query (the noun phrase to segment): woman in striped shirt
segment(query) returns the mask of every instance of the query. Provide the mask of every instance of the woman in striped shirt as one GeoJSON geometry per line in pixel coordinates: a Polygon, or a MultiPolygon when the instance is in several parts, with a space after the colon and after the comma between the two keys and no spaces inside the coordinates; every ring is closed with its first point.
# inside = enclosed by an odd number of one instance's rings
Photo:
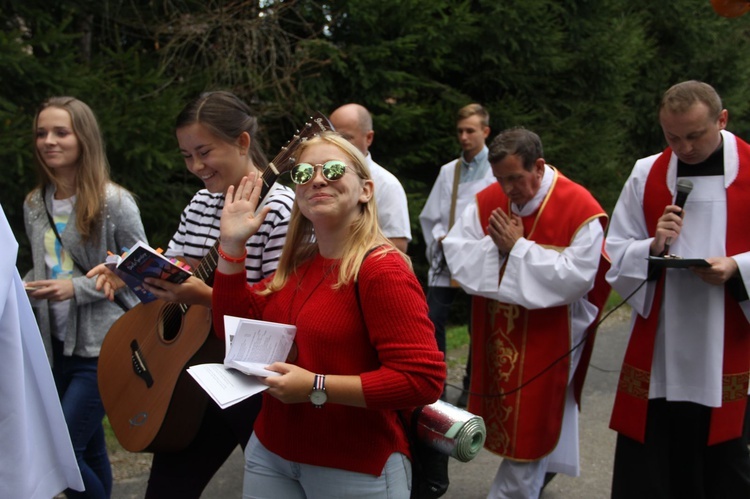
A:
{"type": "MultiPolygon", "coordinates": [[[[219,223],[226,191],[229,187],[238,185],[244,175],[266,169],[267,160],[257,141],[257,121],[245,103],[229,92],[211,92],[204,94],[186,106],[177,118],[176,133],[180,150],[189,171],[204,181],[205,188],[198,191],[182,213],[180,224],[166,251],[167,256],[199,260],[211,249],[219,235],[219,223]]],[[[182,497],[199,497],[207,484],[238,444],[245,447],[260,407],[260,397],[256,396],[224,410],[209,401],[198,435],[184,451],[154,454],[146,498],[182,497]]],[[[276,184],[264,201],[271,209],[260,230],[246,242],[247,254],[245,264],[247,283],[254,283],[275,272],[287,231],[294,195],[290,188],[276,184]]],[[[212,288],[195,277],[178,286],[162,280],[162,291],[152,286],[147,288],[161,298],[170,301],[211,306],[212,288]]]]}
{"type": "MultiPolygon", "coordinates": [[[[204,182],[205,188],[198,191],[184,210],[177,230],[168,246],[166,256],[183,258],[194,268],[211,249],[219,236],[219,224],[227,188],[238,185],[243,177],[265,169],[268,162],[256,139],[258,125],[248,106],[231,92],[218,91],[204,93],[185,107],[176,119],[176,136],[188,170],[204,182]]],[[[198,434],[182,452],[155,452],[145,499],[172,497],[198,498],[215,473],[239,444],[244,448],[251,434],[254,421],[260,409],[260,396],[256,396],[223,410],[209,400],[198,434]]],[[[270,210],[258,232],[246,241],[247,256],[244,264],[248,283],[255,283],[275,272],[285,239],[295,192],[276,183],[265,198],[264,203],[270,210]]],[[[194,276],[180,284],[148,278],[145,287],[160,299],[170,302],[211,307],[212,287],[194,276]]],[[[103,272],[98,286],[109,295],[123,284],[111,273],[103,272]]]]}

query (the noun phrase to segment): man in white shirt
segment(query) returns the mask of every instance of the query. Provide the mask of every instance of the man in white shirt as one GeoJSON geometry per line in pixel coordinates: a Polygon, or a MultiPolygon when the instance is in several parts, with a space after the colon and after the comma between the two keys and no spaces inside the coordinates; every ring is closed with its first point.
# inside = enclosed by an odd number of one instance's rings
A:
{"type": "Polygon", "coordinates": [[[487,498],[496,499],[537,499],[548,475],[560,472],[576,477],[579,473],[577,406],[593,340],[596,321],[609,290],[600,267],[607,214],[590,193],[545,162],[540,138],[528,129],[516,128],[503,131],[489,145],[489,161],[497,182],[478,193],[474,203],[469,204],[442,243],[453,278],[472,296],[472,362],[469,411],[482,416],[488,429],[484,448],[503,457],[487,498]]]}
{"type": "Polygon", "coordinates": [[[329,118],[336,131],[360,150],[365,157],[375,185],[375,197],[378,213],[378,219],[381,229],[386,237],[401,251],[406,253],[408,244],[411,238],[410,222],[406,194],[399,180],[391,173],[373,161],[369,148],[372,144],[374,137],[372,117],[366,108],[358,104],[351,103],[342,106],[333,111],[329,118]]]}
{"type": "Polygon", "coordinates": [[[664,94],[659,111],[660,124],[669,147],[662,153],[638,160],[619,197],[609,229],[606,247],[613,264],[606,278],[621,296],[627,297],[633,312],[633,327],[623,363],[610,426],[618,432],[612,488],[612,498],[673,497],[750,497],[750,457],[747,445],[747,409],[750,362],[750,306],[746,291],[750,276],[750,219],[747,215],[747,201],[750,197],[750,145],[725,130],[728,114],[714,88],[699,81],[687,81],[674,85],[664,94]],[[689,180],[694,186],[682,207],[674,202],[679,177],[683,185],[689,180]],[[707,267],[669,268],[680,261],[671,255],[707,261],[707,267]]]}
{"type": "MultiPolygon", "coordinates": [[[[419,218],[426,246],[426,253],[430,266],[429,270],[427,298],[430,317],[435,327],[435,334],[439,349],[445,354],[446,348],[446,326],[452,306],[461,290],[451,279],[450,271],[445,263],[442,247],[442,242],[455,221],[467,205],[473,201],[476,193],[495,182],[487,157],[487,149],[485,142],[490,133],[489,114],[480,104],[472,103],[460,109],[457,116],[456,134],[462,150],[461,157],[452,160],[442,166],[419,218]]],[[[466,391],[463,391],[456,405],[466,407],[466,391]]],[[[470,359],[467,363],[467,375],[464,379],[464,389],[468,389],[470,359]]]]}

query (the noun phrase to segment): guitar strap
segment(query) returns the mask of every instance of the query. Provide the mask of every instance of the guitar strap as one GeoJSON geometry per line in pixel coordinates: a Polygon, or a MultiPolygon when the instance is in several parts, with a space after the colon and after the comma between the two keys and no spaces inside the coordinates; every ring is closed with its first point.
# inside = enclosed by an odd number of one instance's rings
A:
{"type": "MultiPolygon", "coordinates": [[[[452,228],[455,222],[456,214],[455,214],[457,202],[457,196],[460,182],[461,168],[461,157],[456,162],[454,170],[454,174],[451,198],[451,205],[449,215],[449,220],[448,231],[452,228]]],[[[450,283],[450,287],[456,288],[460,287],[458,282],[451,278],[450,283]]]]}
{"type": "MultiPolygon", "coordinates": [[[[42,198],[42,204],[44,205],[49,224],[55,235],[62,249],[65,249],[59,233],[46,203],[46,185],[44,185],[41,192],[42,198]]],[[[88,274],[88,270],[86,270],[78,263],[70,252],[66,251],[76,268],[84,275],[88,274]]],[[[130,309],[116,296],[114,298],[115,303],[125,312],[126,312],[130,309]]]]}
{"type": "Polygon", "coordinates": [[[448,230],[450,230],[454,224],[455,220],[455,213],[457,201],[457,194],[459,186],[460,180],[460,175],[461,159],[459,158],[456,162],[454,170],[454,175],[452,192],[451,199],[451,205],[449,215],[449,219],[448,230]]]}

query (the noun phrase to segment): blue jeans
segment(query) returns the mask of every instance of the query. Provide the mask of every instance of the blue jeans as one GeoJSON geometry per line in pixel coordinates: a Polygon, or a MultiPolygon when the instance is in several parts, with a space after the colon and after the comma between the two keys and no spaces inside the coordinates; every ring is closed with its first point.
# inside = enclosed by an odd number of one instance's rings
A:
{"type": "Polygon", "coordinates": [[[253,432],[245,451],[245,473],[243,487],[243,499],[352,499],[409,499],[411,486],[411,464],[406,456],[400,453],[393,453],[388,459],[380,476],[326,467],[304,464],[288,461],[265,448],[253,432]]]}
{"type": "Polygon", "coordinates": [[[85,358],[77,356],[66,356],[62,355],[63,343],[53,338],[53,374],[74,451],[85,488],[84,493],[67,489],[66,494],[68,498],[86,498],[107,499],[111,496],[113,480],[110,462],[108,457],[102,421],[105,414],[98,388],[97,377],[97,366],[98,358],[85,358]]]}

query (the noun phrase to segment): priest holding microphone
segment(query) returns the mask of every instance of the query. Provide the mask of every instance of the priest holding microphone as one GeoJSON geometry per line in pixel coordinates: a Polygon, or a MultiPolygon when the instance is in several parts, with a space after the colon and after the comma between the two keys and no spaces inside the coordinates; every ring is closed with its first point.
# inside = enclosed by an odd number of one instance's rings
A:
{"type": "Polygon", "coordinates": [[[714,88],[704,82],[686,81],[669,88],[662,98],[658,116],[668,147],[664,152],[637,161],[621,193],[611,220],[605,247],[612,263],[607,279],[621,296],[626,297],[633,310],[633,327],[623,363],[610,427],[618,432],[611,498],[672,497],[750,497],[750,455],[748,451],[748,383],[750,376],[750,307],[747,291],[750,274],[750,218],[746,212],[750,195],[750,145],[724,129],[729,116],[714,88]],[[680,259],[694,259],[705,266],[680,265],[680,259]]]}

